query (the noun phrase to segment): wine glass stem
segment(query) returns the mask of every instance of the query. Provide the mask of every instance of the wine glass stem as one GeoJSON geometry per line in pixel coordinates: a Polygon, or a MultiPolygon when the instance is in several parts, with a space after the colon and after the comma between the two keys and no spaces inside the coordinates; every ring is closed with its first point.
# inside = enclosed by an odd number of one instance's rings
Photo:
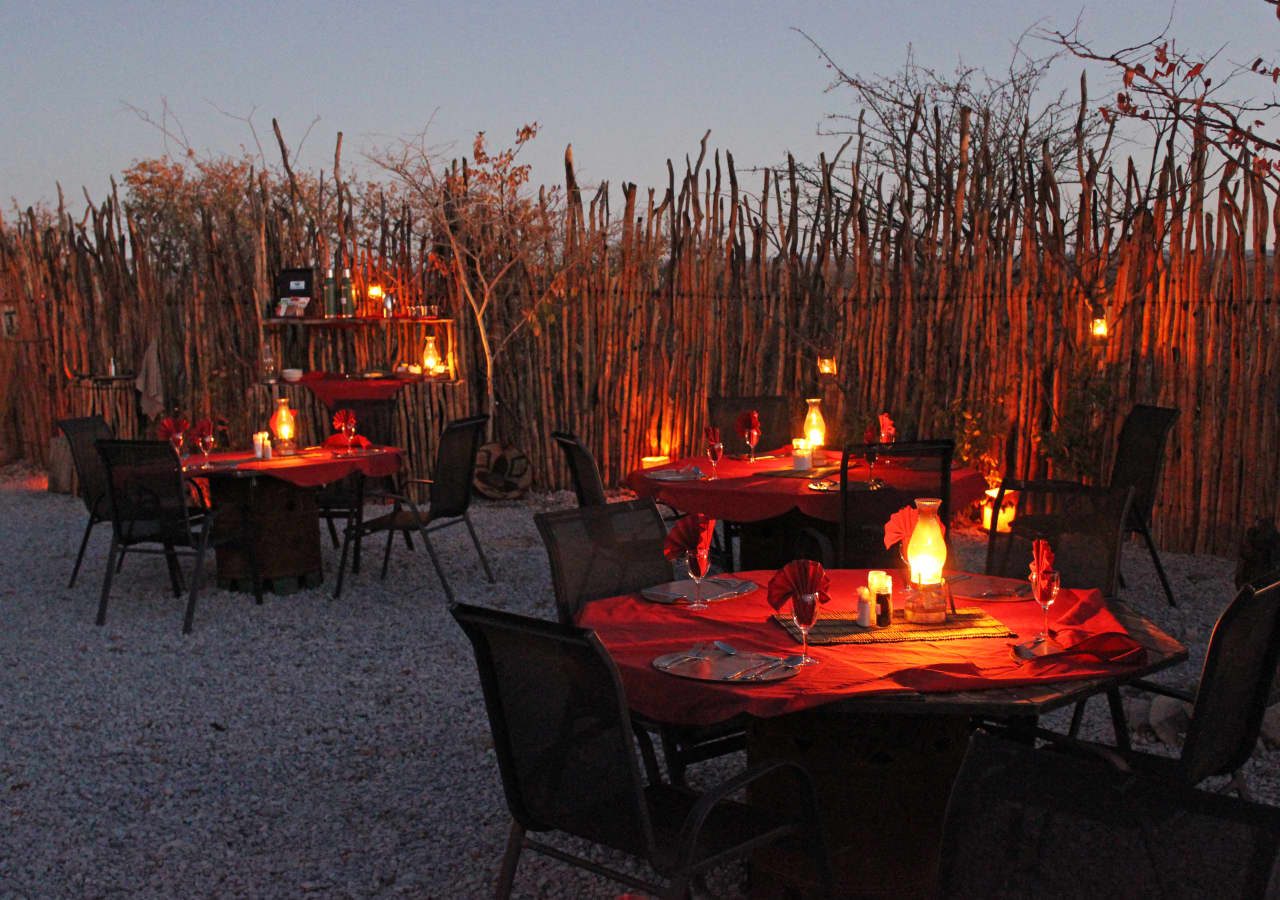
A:
{"type": "Polygon", "coordinates": [[[1043,626],[1042,635],[1045,643],[1048,643],[1049,639],[1048,614],[1048,606],[1042,607],[1043,613],[1043,626]]]}

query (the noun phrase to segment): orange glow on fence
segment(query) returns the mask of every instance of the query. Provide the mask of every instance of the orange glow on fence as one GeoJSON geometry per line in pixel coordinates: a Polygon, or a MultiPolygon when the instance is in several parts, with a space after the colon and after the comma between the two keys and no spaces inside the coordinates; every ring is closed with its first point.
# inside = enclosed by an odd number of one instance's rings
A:
{"type": "Polygon", "coordinates": [[[641,469],[652,469],[669,463],[671,458],[667,455],[652,455],[650,456],[645,456],[641,458],[641,469]]]}

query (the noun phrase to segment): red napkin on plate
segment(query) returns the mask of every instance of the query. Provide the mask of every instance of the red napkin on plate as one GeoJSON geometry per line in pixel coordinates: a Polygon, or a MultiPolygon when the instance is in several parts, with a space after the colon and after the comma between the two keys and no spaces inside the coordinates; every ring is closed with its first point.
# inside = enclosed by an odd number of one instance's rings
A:
{"type": "Polygon", "coordinates": [[[719,428],[712,426],[708,426],[704,428],[704,436],[705,442],[709,445],[721,443],[721,433],[719,428]]]}
{"type": "Polygon", "coordinates": [[[812,560],[799,559],[791,561],[773,575],[768,585],[768,601],[774,609],[779,610],[789,601],[799,594],[816,593],[820,603],[826,603],[831,599],[828,592],[830,581],[821,564],[812,560]]]}
{"type": "MultiPolygon", "coordinates": [[[[323,443],[323,447],[327,449],[338,450],[346,450],[348,446],[345,435],[340,433],[329,436],[323,443]]],[[[371,442],[362,435],[357,434],[353,436],[350,447],[363,449],[371,446],[371,442]]]]}
{"type": "Polygon", "coordinates": [[[888,412],[879,414],[879,428],[881,439],[886,441],[896,439],[896,428],[888,412]]]}
{"type": "Polygon", "coordinates": [[[750,431],[754,431],[758,434],[760,430],[760,422],[758,411],[754,410],[750,410],[740,414],[737,418],[736,423],[736,427],[739,434],[745,438],[747,437],[750,431]]]}
{"type": "Polygon", "coordinates": [[[347,408],[343,408],[336,411],[333,417],[332,422],[333,430],[341,432],[347,425],[356,426],[356,417],[353,411],[347,408]]]}
{"type": "MultiPolygon", "coordinates": [[[[900,509],[891,516],[884,529],[884,546],[889,549],[894,543],[902,542],[904,550],[918,522],[918,510],[913,506],[908,506],[900,509]]],[[[940,525],[945,536],[945,525],[940,525]]]]}
{"type": "Polygon", "coordinates": [[[694,513],[679,519],[667,535],[664,544],[664,556],[669,560],[679,559],[691,550],[709,551],[715,527],[717,521],[701,513],[694,513]]]}
{"type": "Polygon", "coordinates": [[[1047,540],[1037,539],[1033,541],[1033,560],[1031,564],[1031,574],[1038,580],[1041,574],[1053,570],[1054,554],[1047,540]]]}
{"type": "Polygon", "coordinates": [[[163,418],[157,428],[157,432],[160,439],[167,440],[179,435],[185,434],[189,427],[189,423],[186,418],[179,416],[163,418]]]}

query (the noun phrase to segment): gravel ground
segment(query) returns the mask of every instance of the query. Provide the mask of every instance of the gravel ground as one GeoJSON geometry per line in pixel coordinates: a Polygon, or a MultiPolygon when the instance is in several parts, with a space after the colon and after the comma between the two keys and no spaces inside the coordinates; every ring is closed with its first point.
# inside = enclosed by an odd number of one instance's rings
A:
{"type": "MultiPolygon", "coordinates": [[[[214,589],[203,593],[192,636],[180,635],[182,602],[171,597],[160,558],[131,557],[116,582],[106,628],[92,625],[108,541],[105,525],[94,535],[78,587],[65,588],[85,514],[78,499],[45,493],[43,475],[11,469],[0,476],[0,687],[0,897],[209,896],[480,896],[490,892],[508,823],[470,647],[449,616],[425,555],[400,551],[388,583],[364,572],[338,603],[323,589],[276,597],[257,608],[251,598],[214,589]]],[[[549,574],[531,513],[572,503],[561,493],[514,504],[477,504],[473,515],[499,583],[487,585],[463,529],[449,529],[438,537],[441,555],[460,599],[540,616],[552,614],[549,574]]],[[[1230,595],[1231,563],[1217,558],[1165,555],[1181,606],[1167,609],[1146,555],[1133,545],[1126,550],[1127,599],[1193,648],[1193,662],[1166,676],[1172,683],[1194,680],[1212,622],[1230,595]]],[[[543,897],[616,896],[622,887],[528,853],[517,876],[516,895],[543,897]]],[[[1257,796],[1280,804],[1279,755],[1260,749],[1247,769],[1257,796]]],[[[975,533],[956,537],[962,559],[980,560],[981,540],[975,533]]],[[[1085,729],[1107,736],[1103,703],[1095,702],[1085,729]]],[[[732,760],[699,769],[697,779],[712,778],[742,762],[732,760]]],[[[712,886],[732,895],[737,873],[729,870],[712,886]]],[[[326,567],[331,576],[337,558],[325,541],[326,567]]]]}

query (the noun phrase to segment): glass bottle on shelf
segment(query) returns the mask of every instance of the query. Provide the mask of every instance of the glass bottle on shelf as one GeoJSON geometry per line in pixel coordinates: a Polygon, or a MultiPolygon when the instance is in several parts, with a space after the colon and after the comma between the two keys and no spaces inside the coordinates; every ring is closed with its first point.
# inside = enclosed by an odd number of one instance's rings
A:
{"type": "Polygon", "coordinates": [[[323,309],[325,318],[337,317],[339,313],[337,299],[337,287],[333,267],[328,267],[323,286],[323,309]]]}
{"type": "Polygon", "coordinates": [[[344,268],[339,288],[338,304],[339,308],[338,315],[345,318],[355,316],[355,300],[351,275],[349,268],[344,268]]]}

